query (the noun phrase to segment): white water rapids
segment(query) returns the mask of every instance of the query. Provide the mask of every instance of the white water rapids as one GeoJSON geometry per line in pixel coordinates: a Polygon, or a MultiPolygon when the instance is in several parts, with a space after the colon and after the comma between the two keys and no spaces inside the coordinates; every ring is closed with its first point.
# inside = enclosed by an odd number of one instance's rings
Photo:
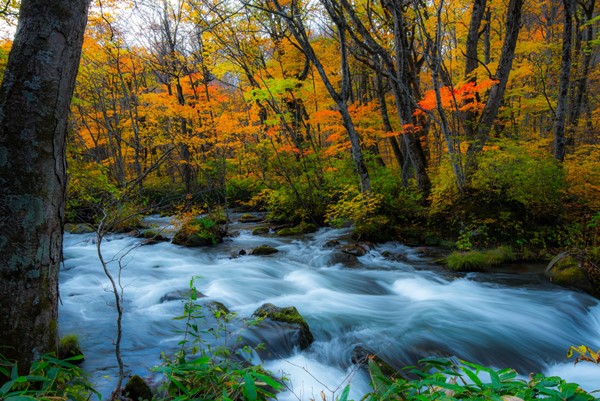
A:
{"type": "MultiPolygon", "coordinates": [[[[247,224],[233,223],[229,229],[240,229],[240,235],[212,248],[187,248],[166,243],[136,247],[142,240],[122,235],[111,235],[105,238],[102,249],[107,259],[129,252],[123,259],[121,278],[124,288],[124,333],[122,352],[127,374],[150,375],[149,369],[159,364],[161,351],[170,354],[176,350],[181,322],[171,320],[183,312],[182,294],[188,291],[191,277],[202,276],[196,282],[197,290],[205,295],[201,302],[219,301],[243,318],[247,318],[266,301],[282,307],[295,306],[307,321],[316,341],[305,351],[295,350],[283,357],[262,361],[270,371],[287,373],[292,390],[278,396],[279,400],[320,398],[321,390],[331,400],[351,379],[352,397],[356,399],[369,390],[367,374],[351,364],[352,351],[358,346],[376,353],[399,367],[429,355],[455,355],[462,359],[500,368],[515,367],[523,376],[535,371],[560,376],[590,391],[600,388],[600,367],[582,362],[575,366],[565,357],[569,346],[583,344],[600,348],[600,302],[592,297],[552,285],[536,270],[520,272],[454,274],[443,271],[411,248],[395,243],[380,244],[360,259],[360,265],[350,267],[331,263],[334,250],[322,247],[326,240],[342,238],[348,231],[323,228],[316,233],[294,238],[251,235],[247,224]],[[262,244],[274,246],[280,251],[276,255],[230,257],[241,249],[248,250],[262,244]],[[386,252],[405,255],[404,261],[388,260],[382,254],[386,252]]],[[[60,277],[60,332],[78,334],[86,358],[83,368],[92,374],[92,380],[105,397],[111,392],[117,370],[113,341],[116,336],[116,314],[113,295],[99,263],[93,234],[65,234],[64,265],[60,277]]],[[[168,219],[153,218],[158,225],[168,225],[168,219]]],[[[116,262],[109,266],[116,273],[116,262]]]]}

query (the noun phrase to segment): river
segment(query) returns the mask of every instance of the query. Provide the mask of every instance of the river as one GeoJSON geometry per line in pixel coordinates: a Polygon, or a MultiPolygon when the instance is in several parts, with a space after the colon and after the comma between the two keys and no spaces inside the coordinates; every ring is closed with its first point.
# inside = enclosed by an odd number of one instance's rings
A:
{"type": "MultiPolygon", "coordinates": [[[[291,238],[252,235],[249,224],[233,222],[229,230],[239,230],[239,235],[211,248],[186,248],[165,242],[138,247],[142,240],[124,235],[108,235],[102,244],[105,258],[115,260],[123,256],[121,278],[124,288],[123,357],[127,373],[150,377],[149,369],[159,364],[161,352],[174,353],[180,338],[181,321],[172,320],[183,313],[183,297],[193,276],[199,276],[195,287],[205,296],[200,302],[220,301],[241,318],[247,318],[266,301],[279,306],[295,306],[306,319],[316,341],[304,351],[296,350],[284,356],[263,360],[264,365],[273,372],[284,372],[289,378],[290,390],[278,396],[280,400],[321,398],[321,390],[331,400],[351,380],[352,398],[357,399],[369,389],[367,374],[351,363],[352,352],[358,346],[376,353],[399,366],[411,363],[427,355],[455,355],[462,359],[500,368],[513,367],[525,376],[532,372],[558,375],[590,391],[600,388],[600,367],[585,363],[575,365],[565,357],[569,346],[584,344],[600,348],[600,302],[588,295],[559,287],[547,281],[538,269],[516,266],[494,273],[448,273],[412,248],[396,243],[378,245],[359,259],[360,263],[351,267],[334,262],[334,249],[322,247],[329,240],[347,238],[348,229],[321,228],[317,233],[291,238]],[[267,256],[231,256],[263,244],[274,246],[280,252],[267,256]],[[395,259],[385,255],[402,255],[395,259]]],[[[94,234],[65,234],[64,265],[60,274],[60,333],[78,333],[86,359],[82,367],[90,373],[94,384],[106,396],[111,392],[117,370],[113,344],[116,329],[114,299],[97,258],[94,234]]],[[[153,217],[147,220],[168,230],[169,219],[153,217]]],[[[115,273],[118,263],[108,265],[115,273]]]]}

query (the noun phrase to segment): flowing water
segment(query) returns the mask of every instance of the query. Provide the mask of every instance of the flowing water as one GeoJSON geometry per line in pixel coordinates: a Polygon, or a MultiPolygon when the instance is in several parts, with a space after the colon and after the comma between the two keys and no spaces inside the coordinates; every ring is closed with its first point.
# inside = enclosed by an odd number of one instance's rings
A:
{"type": "MultiPolygon", "coordinates": [[[[459,358],[500,368],[513,367],[524,375],[534,372],[556,375],[580,384],[588,391],[600,389],[600,367],[584,363],[574,366],[565,356],[569,345],[585,344],[600,348],[600,302],[592,297],[552,285],[540,273],[540,269],[514,268],[512,272],[455,274],[445,272],[415,250],[397,243],[380,244],[359,259],[359,264],[349,267],[335,262],[335,249],[322,247],[328,240],[346,238],[348,230],[322,229],[316,233],[294,238],[251,235],[248,224],[234,223],[229,229],[240,230],[240,235],[212,248],[184,248],[166,242],[138,247],[142,240],[122,235],[109,235],[103,243],[104,258],[122,262],[121,280],[124,288],[123,355],[127,374],[150,375],[149,368],[160,364],[160,352],[173,353],[179,346],[181,322],[171,319],[182,314],[185,295],[192,277],[200,276],[195,287],[205,296],[201,302],[220,301],[241,318],[247,318],[266,301],[281,306],[296,306],[310,326],[316,341],[304,351],[279,349],[273,340],[271,356],[262,363],[273,372],[286,372],[291,390],[277,397],[282,400],[319,398],[322,390],[329,399],[351,380],[352,396],[356,399],[369,390],[367,374],[351,363],[352,353],[358,347],[374,352],[399,367],[429,355],[455,355],[459,358]],[[269,256],[231,256],[263,244],[275,246],[280,252],[269,256]]],[[[64,263],[60,279],[60,328],[62,333],[78,333],[86,358],[84,366],[101,392],[110,394],[117,370],[113,342],[116,328],[114,298],[97,258],[94,234],[65,234],[64,263]]],[[[152,217],[151,222],[168,229],[168,219],[152,217]]],[[[268,328],[259,335],[270,344],[268,328]]],[[[111,262],[109,266],[116,275],[117,263],[111,262]]]]}

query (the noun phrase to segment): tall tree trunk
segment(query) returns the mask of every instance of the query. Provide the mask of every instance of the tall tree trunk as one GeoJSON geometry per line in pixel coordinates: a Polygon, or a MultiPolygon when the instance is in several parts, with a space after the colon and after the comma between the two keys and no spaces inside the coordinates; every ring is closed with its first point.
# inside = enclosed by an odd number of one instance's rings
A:
{"type": "MultiPolygon", "coordinates": [[[[587,2],[580,2],[583,13],[582,14],[585,19],[575,27],[574,31],[577,39],[576,43],[580,44],[579,49],[576,47],[573,52],[574,55],[581,55],[582,59],[580,64],[580,68],[576,78],[572,83],[570,91],[570,103],[568,119],[566,124],[570,133],[574,134],[577,128],[583,110],[584,100],[588,92],[588,78],[591,68],[591,64],[594,57],[594,45],[592,41],[594,40],[594,25],[588,22],[594,17],[595,0],[590,0],[587,2]]],[[[578,13],[574,5],[573,13],[576,18],[578,13]]]]}
{"type": "MultiPolygon", "coordinates": [[[[379,109],[382,119],[384,131],[389,135],[393,130],[390,120],[385,96],[385,91],[383,77],[381,72],[377,71],[376,74],[376,93],[379,105],[379,109]]],[[[388,136],[388,140],[393,152],[396,161],[399,168],[402,170],[405,163],[405,157],[402,150],[399,145],[396,136],[388,136]]],[[[408,187],[408,178],[402,173],[402,181],[404,188],[408,187]]]]}
{"type": "Polygon", "coordinates": [[[21,374],[27,372],[35,359],[43,353],[57,350],[58,274],[62,251],[62,235],[66,181],[65,145],[69,105],[74,87],[90,0],[22,0],[19,24],[0,91],[0,337],[3,353],[18,363],[21,374]]]}
{"type": "MultiPolygon", "coordinates": [[[[335,89],[320,60],[317,56],[311,44],[307,33],[302,21],[297,18],[301,14],[297,8],[299,5],[292,1],[292,10],[291,15],[286,14],[283,7],[277,0],[273,2],[279,15],[283,16],[288,27],[302,48],[304,53],[311,61],[314,65],[326,88],[332,98],[336,103],[350,142],[353,162],[360,181],[361,191],[368,194],[371,190],[371,185],[368,170],[362,154],[358,132],[356,130],[347,106],[347,101],[349,94],[349,87],[350,83],[349,76],[347,54],[347,43],[345,37],[345,27],[339,19],[335,21],[338,31],[341,46],[342,80],[341,91],[335,89]]],[[[327,0],[321,0],[326,8],[332,4],[327,2],[327,0]]],[[[335,10],[328,10],[333,19],[335,17],[335,10]]]]}
{"type": "MultiPolygon", "coordinates": [[[[473,4],[469,28],[466,41],[465,62],[465,79],[471,83],[477,83],[477,78],[475,72],[479,64],[478,55],[478,46],[480,34],[480,29],[481,23],[485,14],[486,4],[487,0],[475,0],[473,4]]],[[[477,112],[469,108],[465,108],[464,115],[464,128],[467,139],[470,140],[474,138],[476,130],[477,112]]],[[[475,100],[470,99],[465,103],[471,103],[475,100]]]]}
{"type": "Polygon", "coordinates": [[[521,13],[524,0],[510,0],[507,11],[506,24],[506,33],[497,69],[495,75],[497,82],[490,90],[489,95],[483,110],[478,120],[476,136],[470,144],[468,149],[465,170],[467,180],[476,167],[476,157],[488,141],[490,132],[497,115],[503,99],[511,69],[520,27],[521,13]]]}
{"type": "Polygon", "coordinates": [[[571,50],[571,43],[573,27],[573,18],[574,0],[563,0],[564,10],[564,23],[561,66],[558,100],[555,114],[554,133],[554,158],[560,162],[564,161],[566,150],[565,121],[566,121],[568,94],[572,61],[571,50]]]}

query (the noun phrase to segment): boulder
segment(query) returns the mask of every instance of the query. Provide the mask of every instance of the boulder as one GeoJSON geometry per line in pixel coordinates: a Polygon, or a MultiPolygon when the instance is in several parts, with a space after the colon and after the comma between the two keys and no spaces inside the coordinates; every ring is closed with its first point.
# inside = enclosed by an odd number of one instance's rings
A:
{"type": "Polygon", "coordinates": [[[341,264],[348,267],[353,267],[360,264],[358,258],[354,255],[341,251],[336,251],[332,253],[329,261],[330,265],[341,264]]]}
{"type": "Polygon", "coordinates": [[[224,304],[218,301],[212,301],[205,305],[211,312],[215,317],[219,317],[221,316],[230,314],[231,312],[224,304]]]}
{"type": "Polygon", "coordinates": [[[330,249],[337,248],[340,244],[338,240],[332,239],[331,240],[327,240],[323,245],[322,247],[325,249],[330,249]]]}
{"type": "MultiPolygon", "coordinates": [[[[162,303],[171,301],[189,299],[192,294],[192,290],[187,289],[185,290],[178,290],[172,291],[164,295],[159,299],[159,303],[162,303]]],[[[202,298],[206,297],[205,295],[198,292],[196,292],[196,298],[202,298]]]]}
{"type": "Polygon", "coordinates": [[[271,246],[267,245],[262,245],[253,249],[250,253],[250,255],[257,256],[270,255],[279,252],[279,250],[271,246]]]}
{"type": "Polygon", "coordinates": [[[251,223],[263,221],[263,218],[250,214],[246,213],[248,214],[244,214],[239,218],[239,222],[244,223],[251,223]]]}
{"type": "Polygon", "coordinates": [[[367,366],[370,359],[371,360],[376,363],[379,368],[383,374],[387,377],[394,377],[398,375],[398,371],[391,365],[384,360],[375,353],[360,346],[358,346],[353,349],[351,356],[351,361],[355,364],[361,366],[367,366]]]}
{"type": "Polygon", "coordinates": [[[364,242],[359,242],[361,243],[356,243],[343,246],[341,249],[342,252],[347,253],[353,255],[357,257],[363,256],[372,248],[371,244],[364,242]]]}
{"type": "Polygon", "coordinates": [[[125,386],[123,390],[123,395],[134,401],[151,400],[153,396],[150,388],[148,384],[138,375],[133,375],[129,380],[125,386]]]}
{"type": "Polygon", "coordinates": [[[252,235],[257,236],[261,235],[265,235],[269,233],[269,228],[267,227],[258,227],[252,230],[252,235]]]}
{"type": "Polygon", "coordinates": [[[141,245],[153,245],[162,242],[170,241],[171,240],[167,237],[163,236],[158,232],[154,230],[146,230],[144,231],[135,235],[137,236],[135,237],[144,239],[144,240],[141,245]]]}
{"type": "Polygon", "coordinates": [[[74,234],[93,233],[97,231],[89,224],[85,223],[80,224],[66,223],[64,226],[64,231],[67,232],[74,234]]]}
{"type": "Polygon", "coordinates": [[[408,256],[405,252],[401,252],[395,253],[387,251],[381,252],[383,257],[388,260],[398,262],[408,262],[408,256]]]}
{"type": "Polygon", "coordinates": [[[288,324],[295,328],[298,346],[303,349],[307,348],[314,340],[314,338],[307,323],[295,307],[278,307],[270,303],[265,303],[254,312],[253,317],[258,318],[268,319],[274,322],[278,322],[288,324]]]}
{"type": "Polygon", "coordinates": [[[227,234],[220,225],[216,224],[213,220],[204,217],[194,219],[184,224],[177,232],[173,238],[172,243],[177,245],[181,245],[191,247],[211,246],[223,242],[223,237],[227,234]]]}
{"type": "Polygon", "coordinates": [[[280,229],[275,233],[279,236],[289,236],[298,235],[316,232],[319,228],[315,224],[303,222],[298,225],[293,227],[288,227],[280,229]]]}

